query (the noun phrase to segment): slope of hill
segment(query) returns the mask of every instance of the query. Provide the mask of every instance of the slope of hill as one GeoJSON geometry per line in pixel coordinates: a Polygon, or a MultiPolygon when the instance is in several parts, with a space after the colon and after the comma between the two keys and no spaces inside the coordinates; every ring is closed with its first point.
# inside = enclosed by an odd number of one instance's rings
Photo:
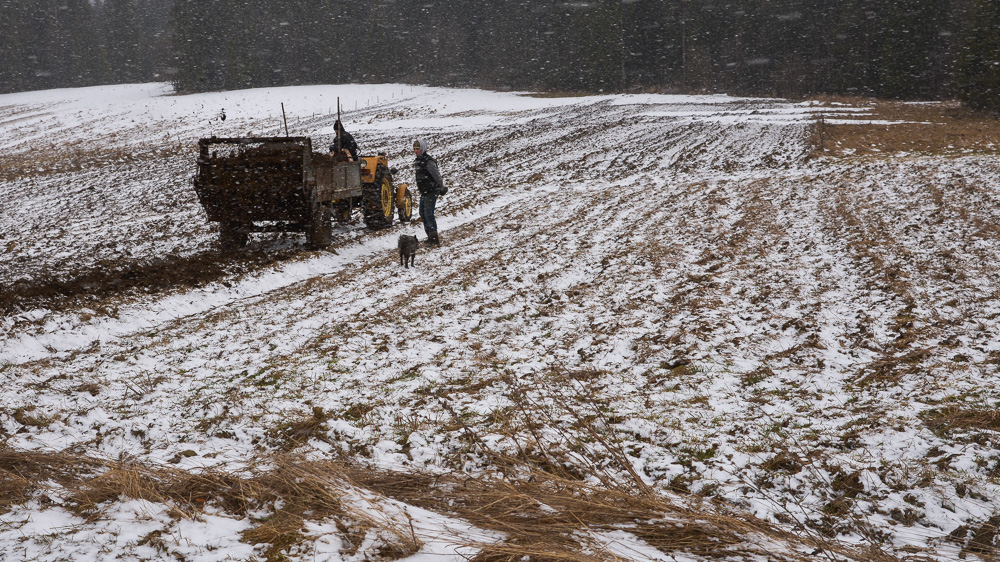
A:
{"type": "Polygon", "coordinates": [[[178,96],[157,84],[1,95],[0,304],[0,488],[0,560],[84,558],[493,560],[575,560],[951,559],[993,555],[998,525],[998,277],[1000,169],[991,153],[814,156],[815,113],[855,115],[864,108],[712,96],[613,96],[557,98],[391,85],[308,87],[178,96]],[[427,137],[452,189],[439,208],[444,248],[419,250],[414,269],[401,269],[393,250],[398,233],[423,233],[413,224],[371,233],[358,224],[339,229],[330,251],[308,252],[300,235],[257,235],[241,253],[221,253],[190,185],[198,136],[279,133],[284,102],[291,132],[329,142],[338,97],[363,152],[383,151],[408,179],[412,138],[427,137]]]}

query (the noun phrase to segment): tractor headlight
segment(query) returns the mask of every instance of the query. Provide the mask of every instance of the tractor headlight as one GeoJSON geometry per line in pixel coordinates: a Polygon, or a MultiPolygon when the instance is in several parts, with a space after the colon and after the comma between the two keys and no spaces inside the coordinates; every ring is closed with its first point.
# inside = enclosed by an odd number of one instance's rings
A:
{"type": "Polygon", "coordinates": [[[363,159],[360,162],[360,167],[363,168],[367,168],[367,161],[363,159]]]}

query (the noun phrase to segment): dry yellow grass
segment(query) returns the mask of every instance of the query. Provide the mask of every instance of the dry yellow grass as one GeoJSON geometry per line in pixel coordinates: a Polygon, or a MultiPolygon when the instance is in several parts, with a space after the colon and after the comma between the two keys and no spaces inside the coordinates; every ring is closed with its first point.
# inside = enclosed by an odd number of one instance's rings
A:
{"type": "Polygon", "coordinates": [[[825,97],[817,100],[831,109],[831,113],[817,113],[818,121],[813,137],[814,155],[838,156],[876,154],[895,154],[901,152],[928,154],[994,153],[1000,150],[1000,119],[963,107],[957,102],[936,102],[918,103],[852,98],[825,97]],[[867,109],[863,114],[855,115],[833,112],[840,104],[867,109]],[[828,119],[837,119],[837,124],[828,123],[828,119]],[[842,124],[844,120],[857,123],[842,124]],[[887,121],[893,124],[879,124],[887,121]]]}
{"type": "Polygon", "coordinates": [[[923,417],[925,424],[935,432],[947,434],[963,431],[987,431],[991,432],[1000,431],[1000,413],[993,409],[969,407],[953,404],[942,408],[928,411],[923,417]]]}
{"type": "Polygon", "coordinates": [[[194,517],[208,504],[240,518],[263,509],[273,514],[241,534],[245,542],[267,544],[266,557],[270,560],[285,559],[284,551],[309,539],[303,532],[306,521],[336,520],[348,543],[374,528],[385,542],[378,554],[384,560],[403,558],[422,548],[407,521],[393,521],[342,501],[348,490],[361,490],[462,519],[482,529],[494,531],[505,537],[502,541],[465,544],[479,549],[478,562],[584,560],[615,560],[591,533],[625,529],[663,552],[682,552],[704,557],[750,557],[763,555],[773,560],[811,560],[818,556],[857,560],[897,560],[880,552],[846,547],[809,532],[798,535],[777,528],[754,517],[696,498],[672,499],[642,490],[611,489],[555,475],[514,458],[506,459],[508,476],[479,477],[393,472],[368,468],[341,461],[310,461],[286,456],[273,459],[272,469],[257,476],[244,478],[216,472],[194,473],[127,462],[108,462],[81,456],[0,450],[0,489],[7,505],[27,501],[32,490],[44,490],[57,481],[67,489],[79,490],[67,499],[67,507],[90,519],[97,519],[118,498],[138,498],[169,504],[174,518],[194,517]],[[780,553],[761,544],[784,545],[780,553]]]}

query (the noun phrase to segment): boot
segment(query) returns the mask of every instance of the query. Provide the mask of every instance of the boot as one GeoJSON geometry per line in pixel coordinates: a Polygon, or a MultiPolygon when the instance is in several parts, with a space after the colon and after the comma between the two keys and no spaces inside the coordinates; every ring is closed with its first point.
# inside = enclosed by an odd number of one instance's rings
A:
{"type": "Polygon", "coordinates": [[[428,229],[427,231],[428,238],[428,242],[431,246],[436,247],[440,247],[440,241],[437,230],[428,229]]]}

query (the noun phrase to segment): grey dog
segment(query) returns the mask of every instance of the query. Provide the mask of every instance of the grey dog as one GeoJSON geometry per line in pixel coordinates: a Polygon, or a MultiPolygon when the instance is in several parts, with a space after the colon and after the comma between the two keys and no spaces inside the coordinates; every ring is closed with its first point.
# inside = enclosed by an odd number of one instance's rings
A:
{"type": "Polygon", "coordinates": [[[417,236],[413,235],[400,235],[398,241],[398,250],[400,258],[400,264],[407,268],[414,263],[415,256],[419,243],[417,236]]]}

